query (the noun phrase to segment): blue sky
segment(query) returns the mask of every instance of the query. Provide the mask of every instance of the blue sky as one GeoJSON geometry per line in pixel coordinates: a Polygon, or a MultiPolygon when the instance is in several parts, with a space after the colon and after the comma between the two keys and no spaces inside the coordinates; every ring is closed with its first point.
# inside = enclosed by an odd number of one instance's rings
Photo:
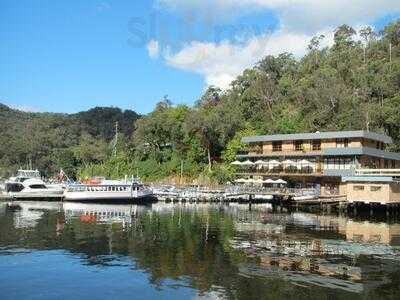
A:
{"type": "Polygon", "coordinates": [[[353,5],[341,0],[336,1],[238,0],[170,0],[138,1],[76,0],[68,1],[0,0],[0,102],[25,110],[61,112],[76,112],[96,106],[116,106],[126,109],[133,109],[141,113],[148,113],[165,94],[175,103],[192,104],[201,94],[207,85],[211,84],[226,88],[235,76],[267,54],[277,54],[284,51],[291,51],[298,57],[304,54],[306,44],[313,35],[321,32],[327,35],[326,45],[331,42],[330,33],[335,26],[345,23],[358,27],[368,23],[379,29],[389,21],[399,17],[400,1],[382,0],[377,6],[376,1],[355,0],[353,5]]]}

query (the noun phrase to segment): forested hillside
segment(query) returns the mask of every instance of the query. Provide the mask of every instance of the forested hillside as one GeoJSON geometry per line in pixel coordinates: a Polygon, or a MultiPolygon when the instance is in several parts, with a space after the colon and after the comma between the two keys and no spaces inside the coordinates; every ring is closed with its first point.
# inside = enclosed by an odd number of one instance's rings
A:
{"type": "Polygon", "coordinates": [[[89,163],[100,163],[108,159],[110,152],[110,143],[115,133],[115,122],[119,122],[120,132],[127,136],[131,136],[136,121],[140,116],[131,110],[122,111],[118,108],[107,108],[97,107],[85,112],[74,114],[30,113],[12,109],[0,103],[0,130],[1,134],[0,153],[0,176],[7,176],[18,168],[31,166],[39,169],[44,173],[49,176],[63,168],[68,172],[70,176],[74,176],[78,168],[89,163]]]}
{"type": "Polygon", "coordinates": [[[127,122],[124,131],[128,138],[119,140],[117,154],[113,156],[103,150],[112,135],[112,122],[107,113],[94,114],[102,117],[97,122],[90,112],[72,116],[48,114],[26,114],[1,108],[1,127],[6,129],[0,151],[2,165],[11,165],[17,162],[25,162],[28,155],[33,154],[35,162],[49,169],[59,165],[70,166],[70,172],[77,169],[80,176],[102,175],[121,178],[124,174],[139,174],[142,178],[151,180],[178,175],[183,167],[183,172],[189,179],[201,176],[219,181],[226,181],[232,174],[229,163],[242,148],[240,140],[243,135],[324,131],[331,130],[368,130],[387,133],[396,141],[391,150],[400,150],[400,20],[389,25],[381,32],[375,32],[367,26],[358,33],[351,27],[344,25],[336,29],[333,47],[327,48],[320,47],[322,37],[318,36],[311,40],[306,55],[298,61],[289,52],[276,56],[267,56],[251,69],[246,69],[231,85],[231,89],[223,91],[211,86],[192,108],[182,105],[174,106],[167,98],[157,104],[154,111],[136,122],[134,132],[132,126],[137,116],[128,114],[132,120],[127,122]],[[19,124],[7,128],[13,121],[19,124]],[[102,139],[93,138],[100,135],[102,139]]]}
{"type": "Polygon", "coordinates": [[[324,131],[331,130],[368,130],[387,133],[396,141],[391,150],[400,150],[400,21],[388,25],[382,32],[375,32],[369,27],[365,27],[359,32],[348,26],[344,25],[337,28],[334,35],[334,44],[329,48],[320,47],[322,37],[316,36],[310,41],[307,54],[298,61],[289,53],[283,53],[277,57],[269,56],[260,61],[256,66],[243,72],[232,84],[230,90],[222,91],[214,87],[209,88],[193,108],[182,106],[171,106],[168,102],[160,103],[153,112],[136,123],[137,128],[133,136],[133,143],[136,151],[132,154],[144,177],[159,178],[173,174],[179,174],[182,159],[185,174],[195,176],[201,172],[219,181],[225,181],[231,174],[228,163],[233,160],[237,151],[241,149],[240,139],[243,135],[324,131]]]}

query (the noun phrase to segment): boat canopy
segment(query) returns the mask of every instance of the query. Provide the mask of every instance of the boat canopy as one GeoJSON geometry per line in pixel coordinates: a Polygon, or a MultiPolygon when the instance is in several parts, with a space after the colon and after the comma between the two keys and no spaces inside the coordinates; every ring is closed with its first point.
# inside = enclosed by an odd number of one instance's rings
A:
{"type": "Polygon", "coordinates": [[[21,169],[17,171],[17,177],[24,178],[41,178],[40,172],[37,170],[25,170],[21,169]]]}

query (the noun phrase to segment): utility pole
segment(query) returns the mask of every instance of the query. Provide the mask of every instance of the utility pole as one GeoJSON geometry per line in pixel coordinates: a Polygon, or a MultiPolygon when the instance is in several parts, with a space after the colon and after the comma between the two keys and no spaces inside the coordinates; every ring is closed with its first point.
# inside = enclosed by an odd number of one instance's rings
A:
{"type": "Polygon", "coordinates": [[[366,45],[364,45],[363,50],[363,59],[365,65],[366,62],[366,45]]]}
{"type": "Polygon", "coordinates": [[[389,67],[390,73],[392,70],[392,44],[390,41],[389,46],[389,63],[390,61],[389,67]]]}
{"type": "Polygon", "coordinates": [[[117,151],[118,135],[118,122],[116,122],[115,125],[115,135],[113,149],[113,156],[116,156],[117,155],[117,151]]]}
{"type": "Polygon", "coordinates": [[[182,185],[183,173],[183,160],[181,159],[180,174],[180,185],[182,185]]]}

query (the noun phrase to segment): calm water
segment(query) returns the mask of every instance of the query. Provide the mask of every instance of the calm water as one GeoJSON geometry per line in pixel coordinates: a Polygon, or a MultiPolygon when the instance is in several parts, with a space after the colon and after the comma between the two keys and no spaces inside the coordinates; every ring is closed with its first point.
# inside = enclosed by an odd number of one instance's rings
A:
{"type": "Polygon", "coordinates": [[[374,221],[330,215],[275,211],[268,205],[246,205],[166,204],[158,203],[150,206],[31,202],[20,202],[20,209],[9,209],[5,203],[0,203],[0,299],[231,299],[337,299],[375,299],[379,298],[400,299],[400,223],[382,216],[374,221]]]}

